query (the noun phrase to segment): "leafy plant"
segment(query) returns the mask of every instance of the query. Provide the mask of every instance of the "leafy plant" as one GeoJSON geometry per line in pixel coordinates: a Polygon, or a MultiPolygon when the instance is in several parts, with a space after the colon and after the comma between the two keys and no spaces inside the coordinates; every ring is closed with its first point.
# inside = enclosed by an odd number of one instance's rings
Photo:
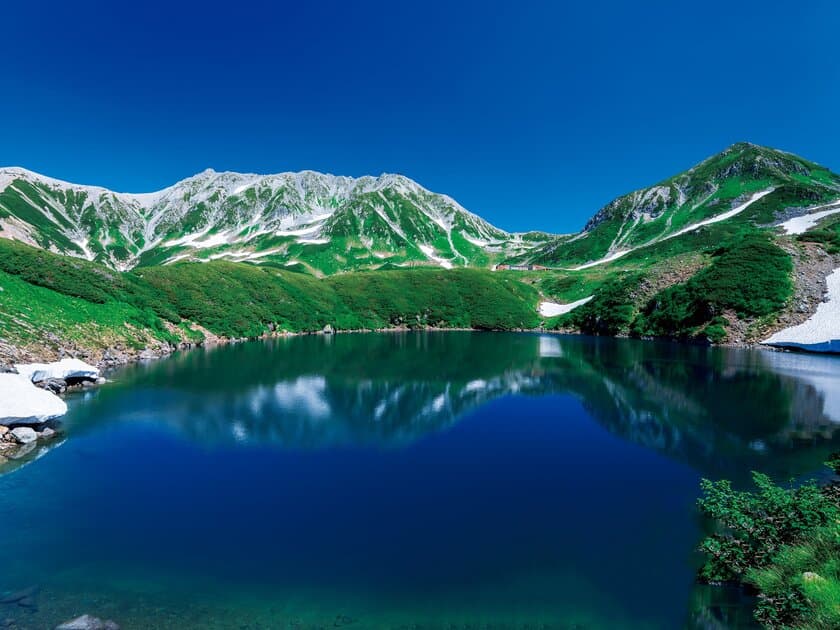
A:
{"type": "MultiPolygon", "coordinates": [[[[757,492],[735,491],[729,481],[702,481],[703,496],[698,503],[702,512],[718,524],[720,530],[703,540],[700,547],[707,559],[700,571],[700,580],[711,583],[738,582],[759,590],[759,602],[755,617],[768,628],[803,627],[827,628],[840,627],[840,503],[835,483],[821,489],[811,482],[790,489],[777,486],[764,474],[752,473],[757,492]]],[[[830,463],[837,468],[840,456],[834,455],[830,463]]]]}

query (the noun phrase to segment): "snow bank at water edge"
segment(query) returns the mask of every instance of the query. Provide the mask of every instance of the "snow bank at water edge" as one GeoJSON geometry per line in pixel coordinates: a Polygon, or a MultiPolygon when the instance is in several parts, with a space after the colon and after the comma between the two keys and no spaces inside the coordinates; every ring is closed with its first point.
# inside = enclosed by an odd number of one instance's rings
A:
{"type": "Polygon", "coordinates": [[[820,304],[814,314],[802,324],[785,329],[776,333],[761,343],[774,346],[796,348],[816,352],[825,352],[840,353],[840,268],[833,271],[826,279],[828,291],[826,301],[820,304]]]}
{"type": "Polygon", "coordinates": [[[18,425],[40,424],[63,415],[67,412],[67,406],[65,402],[55,395],[34,385],[26,375],[4,373],[0,373],[0,425],[11,427],[18,425]]]}
{"type": "Polygon", "coordinates": [[[555,317],[567,313],[591,300],[594,296],[590,296],[580,300],[566,304],[561,304],[552,302],[544,301],[539,304],[539,313],[545,317],[555,317]]]}
{"type": "Polygon", "coordinates": [[[840,212],[840,204],[835,203],[827,209],[793,218],[780,224],[778,227],[782,228],[787,235],[797,235],[802,234],[817,224],[817,222],[823,218],[840,212]]]}
{"type": "Polygon", "coordinates": [[[66,358],[57,362],[45,363],[19,364],[15,366],[19,374],[25,376],[33,382],[39,382],[51,378],[67,380],[68,379],[83,379],[94,380],[99,377],[99,369],[78,359],[66,358]]]}

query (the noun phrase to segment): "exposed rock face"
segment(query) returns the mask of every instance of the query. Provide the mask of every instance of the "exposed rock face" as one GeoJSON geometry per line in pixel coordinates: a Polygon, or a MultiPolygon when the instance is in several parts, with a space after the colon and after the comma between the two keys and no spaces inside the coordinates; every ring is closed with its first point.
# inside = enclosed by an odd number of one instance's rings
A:
{"type": "Polygon", "coordinates": [[[35,387],[26,375],[4,373],[0,375],[0,424],[10,427],[21,426],[39,425],[65,414],[67,410],[66,403],[49,391],[35,387]]]}

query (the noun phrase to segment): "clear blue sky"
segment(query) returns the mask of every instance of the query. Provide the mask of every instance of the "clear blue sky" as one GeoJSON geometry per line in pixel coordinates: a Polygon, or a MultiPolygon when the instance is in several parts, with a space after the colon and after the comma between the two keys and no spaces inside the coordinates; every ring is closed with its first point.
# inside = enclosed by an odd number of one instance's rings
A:
{"type": "Polygon", "coordinates": [[[603,203],[624,192],[656,182],[741,139],[786,149],[840,170],[840,9],[833,0],[792,3],[739,1],[515,2],[226,2],[20,2],[4,3],[0,44],[0,164],[24,166],[55,177],[133,192],[155,190],[206,168],[267,173],[307,169],[350,175],[401,172],[431,189],[450,194],[467,207],[505,229],[577,230],[603,203]]]}

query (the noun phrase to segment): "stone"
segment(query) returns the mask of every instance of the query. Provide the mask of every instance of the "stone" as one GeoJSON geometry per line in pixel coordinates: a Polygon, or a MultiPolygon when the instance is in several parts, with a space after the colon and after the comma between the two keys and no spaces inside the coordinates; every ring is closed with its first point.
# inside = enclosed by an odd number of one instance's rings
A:
{"type": "Polygon", "coordinates": [[[26,427],[18,427],[11,430],[11,433],[15,439],[16,443],[24,445],[34,442],[38,439],[38,435],[32,428],[26,427]]]}
{"type": "Polygon", "coordinates": [[[803,581],[808,582],[819,582],[824,580],[824,578],[818,574],[814,572],[803,572],[802,577],[803,581]]]}
{"type": "Polygon", "coordinates": [[[5,435],[10,431],[9,427],[8,427],[4,425],[0,425],[0,437],[1,437],[5,435]]]}
{"type": "Polygon", "coordinates": [[[55,630],[120,630],[119,625],[110,620],[103,620],[86,614],[79,617],[56,626],[55,630]]]}
{"type": "Polygon", "coordinates": [[[322,330],[323,334],[334,334],[335,331],[333,327],[329,324],[327,324],[322,330]]]}
{"type": "Polygon", "coordinates": [[[51,439],[56,435],[56,431],[50,427],[45,427],[39,434],[39,439],[51,439]]]}
{"type": "Polygon", "coordinates": [[[67,383],[64,379],[54,378],[48,378],[36,383],[36,386],[49,391],[55,394],[63,393],[67,387],[67,383]]]}

